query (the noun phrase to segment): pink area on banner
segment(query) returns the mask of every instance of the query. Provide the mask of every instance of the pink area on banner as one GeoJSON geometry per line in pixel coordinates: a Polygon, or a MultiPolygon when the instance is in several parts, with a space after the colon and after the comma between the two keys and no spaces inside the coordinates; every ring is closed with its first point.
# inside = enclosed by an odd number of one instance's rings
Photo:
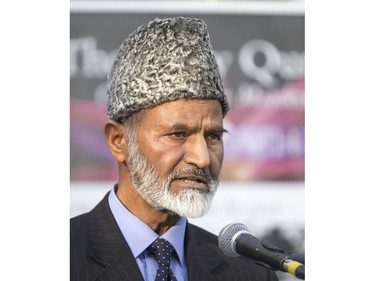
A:
{"type": "Polygon", "coordinates": [[[277,89],[256,93],[256,97],[249,98],[247,103],[234,103],[225,121],[225,127],[231,132],[224,138],[225,156],[223,168],[223,180],[304,180],[304,87],[303,78],[277,89]]]}
{"type": "Polygon", "coordinates": [[[103,127],[106,120],[106,106],[97,104],[91,100],[79,100],[72,98],[70,105],[71,108],[70,119],[71,165],[70,174],[71,180],[83,180],[87,181],[94,180],[113,180],[117,178],[117,165],[113,159],[107,147],[103,133],[103,127]]]}

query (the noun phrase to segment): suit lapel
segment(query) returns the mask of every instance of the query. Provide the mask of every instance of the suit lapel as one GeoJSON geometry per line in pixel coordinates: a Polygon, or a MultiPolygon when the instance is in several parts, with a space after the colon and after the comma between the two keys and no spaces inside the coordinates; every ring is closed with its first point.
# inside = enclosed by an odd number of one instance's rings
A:
{"type": "Polygon", "coordinates": [[[88,235],[89,243],[89,255],[99,263],[102,265],[102,270],[98,280],[124,281],[125,280],[143,281],[143,278],[129,247],[122,235],[110,210],[108,202],[108,197],[109,193],[104,198],[90,214],[89,223],[89,231],[88,235]]]}
{"type": "Polygon", "coordinates": [[[197,230],[195,226],[188,224],[187,226],[187,230],[185,239],[188,271],[188,279],[196,281],[205,281],[214,280],[218,273],[225,269],[228,265],[222,259],[218,254],[215,249],[218,241],[212,241],[212,237],[210,237],[211,242],[207,236],[204,233],[197,230]]]}

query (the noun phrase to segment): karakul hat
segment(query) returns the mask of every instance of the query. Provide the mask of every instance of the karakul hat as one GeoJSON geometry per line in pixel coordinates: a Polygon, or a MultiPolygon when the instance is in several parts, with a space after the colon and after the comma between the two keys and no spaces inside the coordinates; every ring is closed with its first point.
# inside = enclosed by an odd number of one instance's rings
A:
{"type": "Polygon", "coordinates": [[[229,109],[227,99],[224,93],[222,79],[220,75],[209,37],[206,24],[199,19],[176,17],[178,18],[156,19],[139,27],[124,41],[120,47],[108,80],[107,94],[108,98],[108,118],[118,120],[142,109],[151,108],[165,102],[183,99],[218,99],[221,103],[224,117],[229,109]]]}

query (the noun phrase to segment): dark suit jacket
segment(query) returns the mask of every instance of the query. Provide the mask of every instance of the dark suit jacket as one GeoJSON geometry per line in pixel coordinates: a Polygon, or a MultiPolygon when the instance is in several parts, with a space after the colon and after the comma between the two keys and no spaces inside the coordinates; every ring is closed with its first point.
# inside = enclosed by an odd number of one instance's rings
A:
{"type": "MultiPolygon", "coordinates": [[[[70,258],[71,281],[87,281],[91,280],[112,281],[143,281],[142,275],[126,241],[123,237],[110,210],[108,202],[108,193],[100,203],[90,212],[71,219],[70,258]]],[[[198,227],[188,223],[185,238],[188,272],[189,281],[204,281],[215,280],[242,281],[249,280],[256,281],[277,280],[275,273],[271,270],[254,262],[250,259],[241,257],[235,258],[229,258],[222,253],[218,246],[218,237],[198,227]]]]}

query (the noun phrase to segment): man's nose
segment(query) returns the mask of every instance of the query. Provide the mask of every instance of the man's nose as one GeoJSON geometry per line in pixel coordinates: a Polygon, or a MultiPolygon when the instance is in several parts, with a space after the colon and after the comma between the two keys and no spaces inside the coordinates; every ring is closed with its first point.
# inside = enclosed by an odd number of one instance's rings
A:
{"type": "Polygon", "coordinates": [[[200,135],[196,135],[190,139],[186,144],[186,151],[184,157],[185,162],[189,164],[192,164],[199,168],[203,169],[209,166],[211,161],[210,158],[209,148],[208,148],[206,140],[204,136],[200,135]]]}

